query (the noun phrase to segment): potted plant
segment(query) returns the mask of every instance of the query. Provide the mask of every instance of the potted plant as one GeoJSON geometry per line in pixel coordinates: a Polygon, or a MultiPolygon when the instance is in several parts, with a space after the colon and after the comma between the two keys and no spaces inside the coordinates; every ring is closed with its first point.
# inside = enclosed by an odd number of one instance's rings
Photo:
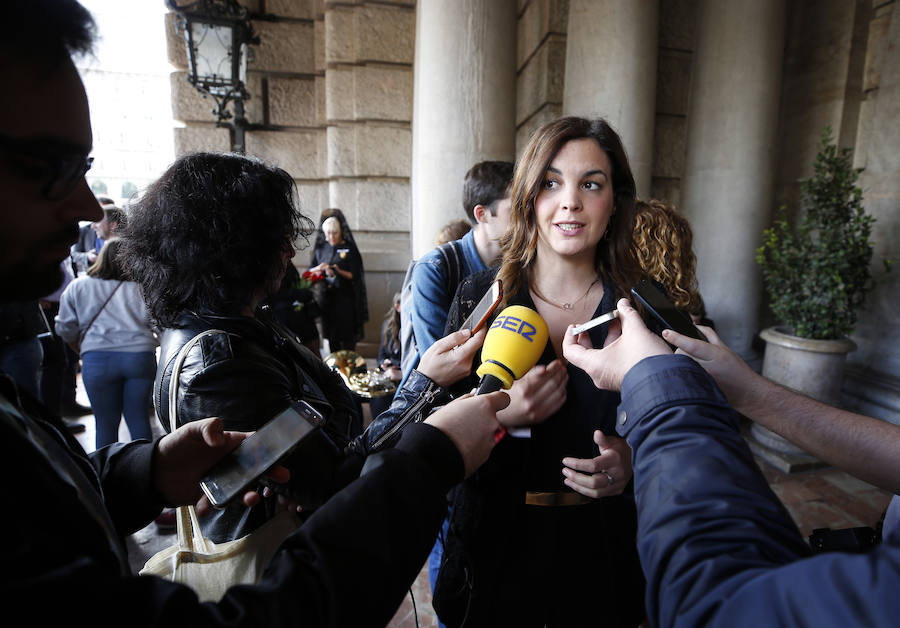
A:
{"type": "MultiPolygon", "coordinates": [[[[874,283],[870,267],[873,251],[870,236],[875,219],[864,211],[862,190],[858,185],[860,170],[852,167],[851,151],[833,145],[831,127],[826,127],[821,136],[821,148],[815,159],[813,176],[801,182],[801,217],[795,226],[789,225],[786,208],[780,208],[772,227],[764,231],[764,244],[756,251],[771,309],[783,325],[764,330],[760,335],[767,343],[763,364],[763,375],[786,386],[829,404],[839,405],[845,357],[856,346],[849,338],[856,322],[858,313],[874,283]]],[[[779,448],[787,442],[755,424],[751,430],[759,439],[775,437],[779,448]]]]}

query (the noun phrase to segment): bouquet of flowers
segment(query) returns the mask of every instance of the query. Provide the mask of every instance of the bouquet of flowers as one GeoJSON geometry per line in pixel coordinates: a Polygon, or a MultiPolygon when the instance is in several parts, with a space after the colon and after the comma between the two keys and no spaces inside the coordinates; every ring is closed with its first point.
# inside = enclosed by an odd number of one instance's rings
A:
{"type": "Polygon", "coordinates": [[[299,283],[299,289],[308,289],[325,278],[324,272],[313,272],[309,270],[305,270],[301,275],[299,283]]]}

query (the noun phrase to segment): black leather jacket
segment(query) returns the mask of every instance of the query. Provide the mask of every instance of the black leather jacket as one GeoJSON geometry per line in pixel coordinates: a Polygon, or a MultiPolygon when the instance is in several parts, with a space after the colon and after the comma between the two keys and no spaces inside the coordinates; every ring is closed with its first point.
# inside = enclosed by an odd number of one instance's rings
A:
{"type": "MultiPolygon", "coordinates": [[[[404,425],[425,419],[434,407],[448,401],[449,394],[419,372],[395,396],[393,404],[362,432],[361,406],[341,377],[298,341],[291,331],[262,312],[256,317],[185,314],[178,322],[178,327],[163,331],[160,357],[154,389],[154,405],[165,430],[169,429],[169,386],[175,359],[180,349],[196,335],[207,330],[219,330],[223,333],[204,336],[188,354],[180,374],[177,401],[177,425],[212,416],[221,417],[229,430],[254,431],[294,400],[305,400],[325,417],[324,427],[281,462],[293,475],[286,492],[303,507],[306,516],[358,475],[367,455],[395,444],[404,425]]],[[[237,502],[201,520],[205,533],[215,542],[238,538],[261,526],[272,514],[267,503],[250,509],[237,502]]]]}

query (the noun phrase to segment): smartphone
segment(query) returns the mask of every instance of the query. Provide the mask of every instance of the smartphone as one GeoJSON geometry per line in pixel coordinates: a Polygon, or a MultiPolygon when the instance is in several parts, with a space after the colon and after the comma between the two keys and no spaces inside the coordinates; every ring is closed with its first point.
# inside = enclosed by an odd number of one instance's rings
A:
{"type": "Polygon", "coordinates": [[[460,329],[469,328],[474,336],[485,324],[498,306],[503,296],[502,282],[499,280],[495,280],[476,306],[472,312],[461,325],[460,329]]]}
{"type": "Polygon", "coordinates": [[[202,490],[215,508],[222,508],[265,473],[268,468],[274,465],[306,438],[318,430],[324,422],[324,417],[304,400],[295,402],[262,426],[212,468],[200,483],[202,490]]]}
{"type": "Polygon", "coordinates": [[[631,288],[631,293],[664,328],[671,329],[686,336],[700,340],[707,341],[706,337],[697,329],[688,315],[675,307],[664,293],[648,280],[644,279],[635,287],[631,288]]]}

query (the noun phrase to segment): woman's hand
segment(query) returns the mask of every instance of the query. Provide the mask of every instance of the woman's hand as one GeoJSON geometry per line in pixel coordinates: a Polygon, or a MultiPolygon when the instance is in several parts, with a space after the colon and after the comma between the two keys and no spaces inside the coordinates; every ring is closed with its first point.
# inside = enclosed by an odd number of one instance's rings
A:
{"type": "Polygon", "coordinates": [[[515,381],[508,391],[510,398],[510,405],[498,414],[498,419],[504,427],[518,427],[527,426],[543,422],[561,408],[567,397],[566,388],[568,380],[568,373],[562,360],[556,359],[548,365],[536,365],[521,378],[515,381]]]}
{"type": "Polygon", "coordinates": [[[473,337],[470,330],[464,329],[452,333],[438,340],[429,347],[421,357],[417,370],[439,385],[445,387],[453,384],[471,373],[474,355],[483,344],[487,329],[482,328],[473,337]]]}
{"type": "Polygon", "coordinates": [[[630,448],[625,440],[616,436],[607,436],[598,429],[594,433],[594,441],[599,447],[600,455],[590,459],[582,459],[567,457],[562,460],[564,466],[562,472],[565,477],[564,483],[578,493],[595,499],[601,497],[621,494],[633,474],[630,448]]]}

